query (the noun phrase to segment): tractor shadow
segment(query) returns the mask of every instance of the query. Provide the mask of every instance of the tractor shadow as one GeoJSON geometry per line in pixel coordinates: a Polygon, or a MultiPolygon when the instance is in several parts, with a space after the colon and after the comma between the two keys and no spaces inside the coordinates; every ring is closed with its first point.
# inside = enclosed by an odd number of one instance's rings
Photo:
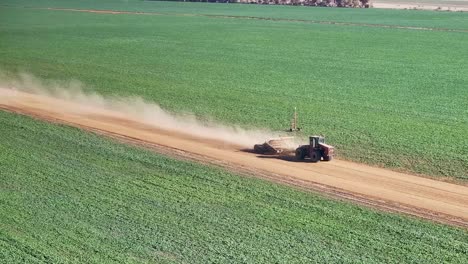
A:
{"type": "Polygon", "coordinates": [[[308,162],[308,160],[299,160],[293,155],[295,154],[260,154],[255,152],[251,149],[243,149],[240,151],[253,154],[257,155],[255,156],[262,159],[276,159],[291,162],[301,163],[308,162]]]}

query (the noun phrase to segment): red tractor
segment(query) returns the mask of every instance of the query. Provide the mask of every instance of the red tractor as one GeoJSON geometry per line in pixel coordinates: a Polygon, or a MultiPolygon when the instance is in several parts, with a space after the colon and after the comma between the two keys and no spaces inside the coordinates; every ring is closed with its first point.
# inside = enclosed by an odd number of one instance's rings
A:
{"type": "Polygon", "coordinates": [[[295,156],[300,160],[304,160],[305,158],[309,158],[311,162],[319,162],[322,158],[324,162],[332,160],[334,153],[334,147],[329,145],[325,144],[325,138],[320,136],[310,136],[310,144],[304,145],[298,147],[295,152],[295,156]]]}

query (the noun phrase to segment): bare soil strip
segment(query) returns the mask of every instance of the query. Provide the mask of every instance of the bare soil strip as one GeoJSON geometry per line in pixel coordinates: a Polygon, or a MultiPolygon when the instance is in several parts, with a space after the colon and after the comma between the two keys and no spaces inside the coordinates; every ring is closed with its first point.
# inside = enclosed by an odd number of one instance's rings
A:
{"type": "Polygon", "coordinates": [[[468,8],[467,3],[462,3],[461,1],[457,4],[450,4],[443,2],[438,3],[429,1],[428,2],[422,1],[414,1],[400,2],[396,1],[394,2],[386,1],[382,1],[373,1],[372,5],[374,8],[391,9],[408,9],[425,10],[440,11],[463,12],[468,12],[468,8]]]}
{"type": "Polygon", "coordinates": [[[303,189],[317,191],[331,196],[388,211],[399,212],[461,227],[468,228],[468,187],[435,180],[339,160],[315,164],[284,159],[261,156],[244,151],[242,147],[213,140],[202,139],[190,135],[190,131],[169,131],[142,123],[129,116],[106,110],[95,109],[83,111],[83,106],[66,101],[43,96],[8,90],[0,89],[0,109],[31,116],[44,120],[65,124],[112,137],[124,142],[143,146],[168,155],[221,166],[233,171],[264,178],[277,182],[295,186],[303,189]]]}
{"type": "Polygon", "coordinates": [[[243,19],[261,20],[289,22],[296,22],[314,24],[334,25],[347,26],[370,27],[400,29],[412,30],[433,31],[460,32],[467,33],[468,29],[459,29],[439,28],[427,27],[405,26],[378,24],[358,23],[327,21],[306,20],[302,19],[271,18],[267,17],[245,16],[223,15],[197,14],[164,13],[154,12],[139,12],[127,11],[105,10],[80,9],[58,8],[33,8],[36,9],[40,9],[62,11],[80,12],[84,12],[100,14],[120,14],[143,15],[154,15],[177,16],[209,17],[216,18],[243,19]]]}

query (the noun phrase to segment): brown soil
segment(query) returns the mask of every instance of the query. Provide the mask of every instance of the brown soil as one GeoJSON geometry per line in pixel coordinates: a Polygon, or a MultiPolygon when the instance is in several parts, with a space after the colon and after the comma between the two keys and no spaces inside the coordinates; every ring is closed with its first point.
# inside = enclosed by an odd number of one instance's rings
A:
{"type": "Polygon", "coordinates": [[[121,113],[93,108],[92,111],[80,111],[83,107],[75,103],[43,96],[8,90],[0,88],[0,109],[27,115],[46,120],[66,124],[115,138],[121,141],[143,146],[168,155],[218,165],[241,173],[269,179],[273,181],[296,186],[302,189],[318,191],[328,195],[389,211],[395,211],[467,228],[468,224],[468,187],[368,166],[340,160],[319,163],[297,162],[291,157],[273,157],[261,156],[245,151],[242,147],[213,140],[205,139],[190,135],[190,131],[182,131],[177,133],[148,125],[121,113]]]}
{"type": "Polygon", "coordinates": [[[397,1],[393,2],[389,1],[381,1],[377,0],[372,2],[373,8],[394,9],[407,9],[424,10],[441,11],[464,12],[468,12],[468,4],[460,1],[459,4],[449,4],[442,2],[438,3],[429,1],[428,2],[422,1],[413,1],[401,2],[397,1]]]}

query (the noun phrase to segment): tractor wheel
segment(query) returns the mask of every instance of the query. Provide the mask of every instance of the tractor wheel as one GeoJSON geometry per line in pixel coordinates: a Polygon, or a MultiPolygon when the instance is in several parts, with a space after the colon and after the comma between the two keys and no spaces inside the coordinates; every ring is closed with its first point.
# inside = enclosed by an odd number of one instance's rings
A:
{"type": "Polygon", "coordinates": [[[305,149],[298,148],[300,149],[296,149],[295,155],[298,160],[304,160],[306,155],[305,151],[303,150],[305,149]]]}
{"type": "Polygon", "coordinates": [[[313,151],[311,154],[311,158],[310,156],[311,162],[314,162],[315,163],[320,161],[321,157],[321,153],[318,151],[313,151]]]}
{"type": "Polygon", "coordinates": [[[331,161],[333,158],[333,156],[323,156],[323,160],[326,161],[331,161]]]}

